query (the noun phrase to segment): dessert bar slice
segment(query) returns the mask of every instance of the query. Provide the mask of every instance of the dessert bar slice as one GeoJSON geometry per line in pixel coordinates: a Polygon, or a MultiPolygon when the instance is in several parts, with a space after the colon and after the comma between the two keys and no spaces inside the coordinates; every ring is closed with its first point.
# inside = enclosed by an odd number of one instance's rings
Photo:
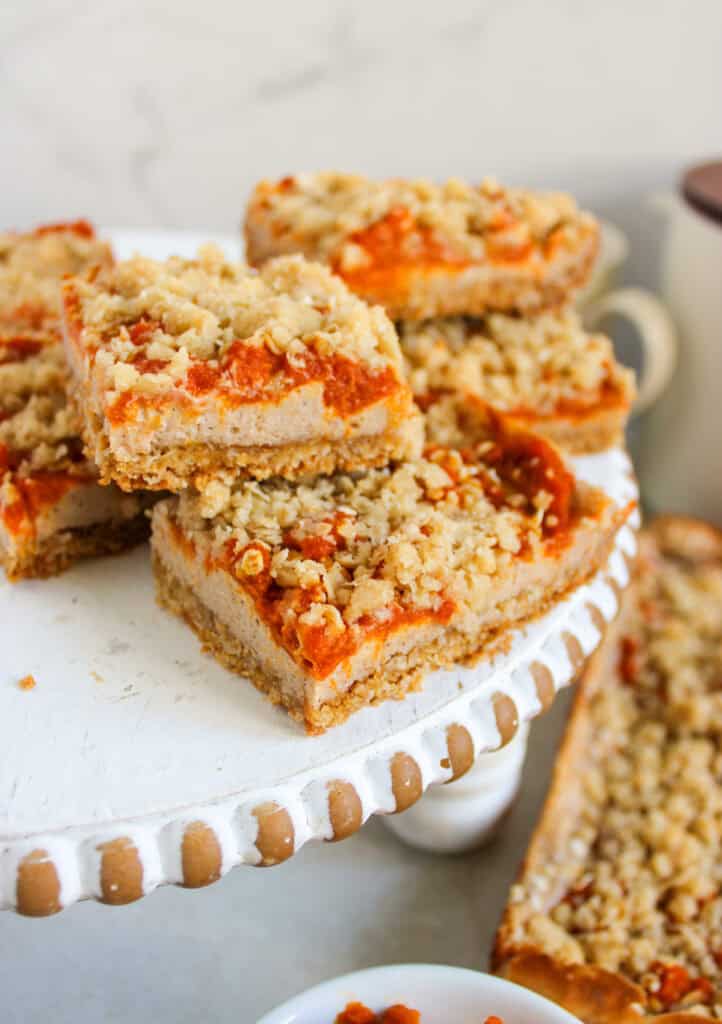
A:
{"type": "Polygon", "coordinates": [[[336,724],[364,705],[418,688],[421,671],[475,657],[487,651],[503,631],[545,611],[565,592],[588,578],[606,559],[616,528],[625,515],[596,489],[575,482],[555,448],[539,437],[504,430],[493,419],[460,450],[432,442],[420,458],[355,476],[340,474],[307,483],[238,481],[229,485],[214,480],[199,495],[188,492],[157,505],[153,517],[153,555],[160,602],[186,620],[206,645],[227,667],[244,674],[314,733],[336,724]]]}
{"type": "Polygon", "coordinates": [[[372,180],[358,175],[324,172],[259,182],[250,199],[245,222],[248,260],[256,266],[279,254],[298,252],[327,263],[355,292],[367,300],[383,304],[394,319],[419,319],[448,315],[482,315],[491,310],[530,313],[560,304],[587,279],[598,248],[598,223],[567,195],[506,188],[487,178],[479,186],[451,178],[440,186],[425,180],[372,180]]]}
{"type": "Polygon", "coordinates": [[[439,318],[417,323],[406,321],[397,325],[414,395],[423,409],[440,393],[450,392],[463,396],[472,406],[478,399],[504,414],[508,420],[542,433],[572,453],[600,451],[620,442],[635,390],[633,372],[617,364],[611,343],[606,336],[585,331],[576,312],[569,307],[529,318],[517,318],[495,313],[482,319],[462,318],[439,318]]]}
{"type": "Polygon", "coordinates": [[[108,244],[96,238],[93,227],[85,219],[72,222],[43,225],[27,233],[0,232],[0,334],[6,341],[16,336],[32,340],[36,333],[42,341],[49,336],[59,337],[60,319],[59,284],[64,275],[80,273],[94,266],[109,266],[112,262],[112,252],[108,244]]]}
{"type": "Polygon", "coordinates": [[[11,580],[32,576],[46,576],[58,572],[82,556],[120,550],[149,533],[140,499],[126,496],[115,487],[103,488],[98,484],[96,468],[83,456],[77,423],[66,397],[67,371],[59,330],[59,279],[63,273],[74,273],[90,265],[110,263],[109,246],[96,240],[87,222],[42,227],[29,235],[0,235],[0,561],[11,580]]]}
{"type": "Polygon", "coordinates": [[[88,452],[96,461],[104,481],[113,480],[126,490],[138,488],[181,490],[191,482],[200,483],[210,474],[230,470],[261,478],[277,475],[292,478],[339,469],[354,470],[385,463],[420,448],[419,417],[406,382],[396,331],[381,308],[368,308],[325,268],[296,256],[273,261],[258,274],[242,265],[226,263],[218,250],[207,246],[194,261],[172,258],[166,262],[137,258],[64,283],[65,336],[88,452]]]}
{"type": "Polygon", "coordinates": [[[142,513],[144,503],[139,496],[123,494],[117,487],[100,487],[96,468],[83,456],[76,418],[69,407],[65,390],[67,375],[62,344],[55,335],[41,341],[36,335],[33,339],[0,337],[0,561],[10,579],[57,574],[81,557],[120,551],[148,535],[148,521],[142,513]]]}
{"type": "Polygon", "coordinates": [[[634,1024],[648,1020],[678,1024],[719,1020],[722,1013],[722,770],[722,534],[700,522],[674,518],[657,521],[646,538],[646,548],[615,634],[608,637],[581,684],[546,804],[498,933],[494,958],[498,972],[559,1002],[587,1024],[634,1024]]]}

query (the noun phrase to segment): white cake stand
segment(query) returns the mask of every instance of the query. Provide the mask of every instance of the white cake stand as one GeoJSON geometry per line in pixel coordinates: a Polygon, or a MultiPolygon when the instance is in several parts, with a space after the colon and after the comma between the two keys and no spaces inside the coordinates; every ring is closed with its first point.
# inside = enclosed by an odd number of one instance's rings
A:
{"type": "MultiPolygon", "coordinates": [[[[526,629],[515,633],[509,650],[491,662],[428,674],[421,692],[365,710],[321,737],[310,737],[248,685],[203,654],[192,631],[155,605],[147,548],[121,557],[88,562],[53,580],[0,586],[0,908],[42,917],[88,897],[112,904],[130,903],[167,882],[193,887],[209,884],[238,864],[267,866],[285,860],[311,839],[339,840],[353,833],[372,814],[405,811],[433,784],[455,780],[478,764],[445,803],[437,790],[425,816],[404,818],[406,839],[434,849],[454,849],[469,843],[508,802],[518,780],[527,722],[550,704],[557,690],[571,681],[615,614],[636,547],[635,520],[619,530],[607,568],[526,629]],[[30,673],[37,680],[34,690],[22,690],[17,682],[30,673]]],[[[576,460],[576,471],[624,506],[638,495],[627,455],[620,450],[576,460]]],[[[137,247],[160,257],[170,249],[193,253],[197,238],[127,234],[116,239],[120,256],[137,247]]],[[[233,254],[233,241],[220,239],[233,254]]]]}
{"type": "MultiPolygon", "coordinates": [[[[432,784],[457,778],[470,768],[480,753],[500,749],[570,681],[615,614],[637,541],[632,523],[620,529],[607,568],[526,629],[515,634],[509,651],[491,662],[428,674],[421,692],[365,710],[320,737],[310,737],[253,689],[203,654],[192,631],[156,606],[146,548],[122,557],[88,562],[53,580],[0,586],[0,907],[35,915],[49,914],[87,897],[110,903],[127,903],[168,882],[197,887],[212,882],[237,864],[269,865],[286,859],[310,839],[341,839],[353,833],[371,814],[405,810],[432,784]],[[22,690],[17,682],[29,673],[38,681],[33,690],[22,690]]],[[[624,504],[636,494],[627,456],[616,451],[576,461],[579,473],[624,504]]],[[[489,789],[489,772],[443,815],[443,833],[409,837],[430,847],[456,848],[455,834],[467,834],[478,812],[479,787],[489,789]]],[[[494,756],[496,802],[518,776],[520,758],[494,756]]]]}

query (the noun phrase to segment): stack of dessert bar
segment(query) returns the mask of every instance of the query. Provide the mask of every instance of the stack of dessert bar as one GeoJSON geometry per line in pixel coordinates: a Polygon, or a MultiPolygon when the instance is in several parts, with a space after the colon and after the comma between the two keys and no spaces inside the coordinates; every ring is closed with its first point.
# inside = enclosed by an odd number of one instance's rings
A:
{"type": "Polygon", "coordinates": [[[618,527],[628,513],[595,488],[578,481],[555,445],[528,426],[560,439],[579,434],[568,423],[594,421],[598,446],[620,434],[632,387],[604,338],[589,338],[570,309],[538,312],[564,302],[589,273],[597,242],[597,224],[565,198],[452,183],[443,187],[322,175],[259,186],[248,213],[249,254],[257,269],[229,262],[211,245],[190,259],[116,261],[83,222],[1,241],[4,356],[0,370],[3,554],[10,578],[58,571],[79,554],[118,549],[143,533],[144,510],[153,504],[153,559],[160,601],[183,617],[221,661],[248,678],[313,732],[338,723],[359,707],[416,688],[424,671],[489,653],[508,629],[540,614],[604,563],[618,527]],[[60,276],[66,362],[59,347],[58,288],[60,276]]]}
{"type": "Polygon", "coordinates": [[[616,625],[588,667],[579,688],[547,801],[497,934],[493,965],[498,972],[559,1002],[586,1024],[635,1024],[650,1021],[689,1024],[717,1021],[722,1017],[722,686],[722,532],[698,521],[668,517],[654,522],[643,538],[641,562],[616,625]]]}
{"type": "Polygon", "coordinates": [[[110,246],[96,239],[92,227],[85,221],[43,226],[28,234],[0,234],[0,563],[11,580],[55,574],[83,556],[119,551],[147,535],[147,521],[142,512],[143,498],[123,494],[117,487],[101,488],[95,467],[83,454],[77,419],[66,394],[67,374],[60,332],[59,285],[62,276],[112,264],[110,246]]]}
{"type": "Polygon", "coordinates": [[[610,341],[602,335],[586,332],[573,305],[575,290],[586,281],[597,253],[599,228],[593,217],[579,210],[570,196],[505,188],[489,178],[477,186],[453,179],[440,186],[427,181],[373,180],[349,174],[319,173],[261,182],[251,197],[245,224],[249,261],[256,266],[281,253],[296,252],[328,263],[361,298],[383,304],[396,322],[415,397],[424,410],[446,393],[461,396],[467,409],[486,404],[503,414],[507,424],[535,429],[573,453],[596,452],[620,443],[634,392],[633,374],[616,363],[610,341]]]}
{"type": "MultiPolygon", "coordinates": [[[[471,312],[486,317],[494,307],[533,307],[558,301],[586,275],[596,244],[596,225],[564,201],[476,190],[487,218],[530,207],[508,239],[502,230],[495,244],[505,255],[502,270],[491,265],[483,238],[463,288],[457,276],[461,259],[441,230],[446,219],[471,222],[461,184],[427,200],[440,222],[419,227],[394,193],[360,198],[361,205],[377,222],[358,229],[353,202],[345,214],[337,209],[342,189],[322,177],[317,184],[310,226],[305,192],[296,198],[293,183],[280,183],[278,194],[291,199],[289,231],[258,223],[258,198],[249,211],[250,255],[258,270],[228,262],[211,246],[193,260],[137,258],[72,277],[63,284],[64,333],[87,452],[104,481],[128,491],[172,491],[153,511],[153,559],[160,601],[187,622],[222,663],[245,676],[314,733],[336,724],[363,705],[416,688],[424,670],[479,656],[508,629],[540,614],[604,563],[625,511],[599,491],[576,480],[553,443],[528,431],[525,418],[453,387],[424,380],[418,411],[395,327],[384,310],[363,300],[384,298],[408,336],[411,316],[457,312],[475,296],[471,312]],[[376,285],[365,294],[361,272],[341,273],[352,257],[327,249],[337,221],[350,222],[356,249],[363,255],[363,237],[381,262],[368,276],[376,285]],[[547,232],[533,239],[526,267],[510,253],[517,233],[547,232]],[[316,240],[311,263],[293,240],[295,221],[316,240]],[[278,250],[262,252],[253,240],[265,231],[278,250]],[[408,298],[388,296],[393,281],[408,298]]],[[[532,329],[559,340],[552,358],[568,369],[581,329],[567,310],[558,325],[532,329]]],[[[589,341],[588,392],[612,372],[629,387],[602,340],[589,341]]],[[[397,184],[403,195],[419,193],[419,186],[397,184]]],[[[419,331],[436,329],[437,321],[417,325],[419,331]]]]}
{"type": "MultiPolygon", "coordinates": [[[[586,332],[573,306],[574,290],[586,281],[598,248],[598,225],[567,196],[506,189],[489,180],[476,187],[454,179],[439,187],[426,181],[376,180],[336,173],[317,173],[259,183],[251,198],[244,223],[249,263],[261,267],[289,252],[324,262],[362,299],[383,304],[398,330],[408,380],[425,421],[424,461],[410,461],[377,475],[384,489],[373,494],[384,515],[363,529],[379,539],[358,565],[343,536],[329,525],[335,558],[346,570],[323,621],[326,638],[334,623],[342,623],[344,643],[358,626],[351,623],[356,599],[372,581],[376,600],[363,609],[375,635],[379,614],[395,626],[398,615],[418,614],[428,606],[428,587],[436,594],[435,615],[449,615],[448,621],[420,621],[416,630],[384,632],[383,659],[363,683],[354,672],[358,654],[336,667],[334,686],[349,691],[345,701],[361,702],[411,686],[415,670],[476,656],[499,632],[536,614],[599,567],[625,510],[613,509],[600,493],[578,482],[550,439],[572,452],[596,452],[620,443],[634,391],[632,374],[616,364],[609,339],[586,332]],[[389,473],[403,501],[389,501],[385,495],[389,473]],[[344,602],[351,582],[355,599],[348,610],[344,602]]],[[[338,500],[335,496],[310,517],[315,529],[319,514],[331,523],[338,500]]],[[[287,555],[274,537],[269,564],[287,555]]]]}

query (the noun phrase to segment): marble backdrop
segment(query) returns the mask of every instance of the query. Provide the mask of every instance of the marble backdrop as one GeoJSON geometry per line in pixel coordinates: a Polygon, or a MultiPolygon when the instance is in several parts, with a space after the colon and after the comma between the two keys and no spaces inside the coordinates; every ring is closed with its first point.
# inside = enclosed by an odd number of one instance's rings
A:
{"type": "Polygon", "coordinates": [[[633,276],[647,277],[654,218],[639,205],[648,189],[671,183],[680,164],[722,149],[722,46],[722,4],[717,0],[610,0],[603,4],[577,0],[368,0],[245,2],[241,0],[123,0],[5,0],[0,6],[0,224],[24,225],[40,218],[86,214],[107,225],[236,229],[249,186],[260,176],[324,167],[431,176],[495,174],[505,180],[572,188],[582,199],[625,223],[635,241],[633,276]]]}

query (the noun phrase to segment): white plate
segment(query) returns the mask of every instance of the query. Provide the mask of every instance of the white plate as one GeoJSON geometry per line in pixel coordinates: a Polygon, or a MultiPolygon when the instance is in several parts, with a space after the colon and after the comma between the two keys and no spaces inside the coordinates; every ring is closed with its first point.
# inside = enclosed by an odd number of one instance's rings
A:
{"type": "Polygon", "coordinates": [[[333,1024],[336,1016],[348,1002],[360,1001],[376,1012],[398,1002],[421,1012],[421,1024],[483,1024],[487,1015],[501,1016],[505,1024],[579,1024],[578,1020],[561,1008],[531,991],[491,975],[460,968],[438,965],[408,964],[372,968],[343,976],[314,987],[265,1015],[257,1024],[333,1024]]]}

